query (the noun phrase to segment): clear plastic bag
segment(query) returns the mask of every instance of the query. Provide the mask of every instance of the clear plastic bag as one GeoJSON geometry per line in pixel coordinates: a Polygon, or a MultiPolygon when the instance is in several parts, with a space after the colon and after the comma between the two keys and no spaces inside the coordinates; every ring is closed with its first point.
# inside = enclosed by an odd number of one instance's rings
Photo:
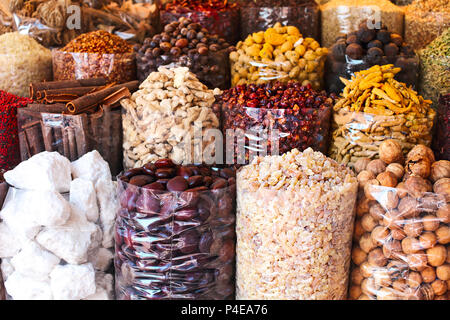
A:
{"type": "Polygon", "coordinates": [[[121,109],[104,108],[94,114],[67,115],[69,114],[40,112],[34,111],[27,108],[22,108],[18,113],[19,134],[20,148],[20,155],[22,162],[43,151],[57,151],[73,162],[85,154],[93,150],[98,150],[101,155],[110,165],[111,172],[115,175],[121,172],[123,160],[122,155],[122,128],[121,109]]]}
{"type": "Polygon", "coordinates": [[[357,188],[358,183],[350,170],[328,160],[324,155],[309,149],[300,154],[296,149],[280,157],[259,158],[249,165],[241,168],[237,175],[237,218],[236,223],[237,247],[236,299],[241,300],[269,299],[290,300],[316,299],[320,300],[345,299],[347,295],[351,244],[357,188]]]}
{"type": "Polygon", "coordinates": [[[178,5],[174,7],[171,3],[173,1],[170,1],[163,5],[160,15],[161,15],[161,23],[163,26],[175,21],[178,21],[179,18],[184,17],[191,19],[193,22],[198,23],[203,27],[208,29],[211,34],[216,34],[225,39],[229,43],[233,44],[239,41],[240,31],[240,24],[239,7],[230,2],[226,7],[218,9],[212,9],[194,10],[189,7],[189,2],[184,1],[185,6],[178,5]]]}
{"type": "MultiPolygon", "coordinates": [[[[86,211],[82,210],[80,206],[81,202],[73,202],[72,194],[61,194],[54,191],[32,190],[20,190],[11,187],[0,214],[2,220],[1,225],[3,236],[8,239],[9,250],[2,249],[1,264],[2,274],[5,284],[7,299],[22,300],[48,300],[113,299],[113,275],[105,273],[112,260],[113,252],[101,245],[106,231],[102,228],[100,219],[94,220],[89,218],[86,211]]],[[[87,189],[78,189],[80,193],[87,193],[87,189]]],[[[93,201],[98,201],[94,192],[93,201]]],[[[93,193],[94,188],[91,183],[93,193]]]]}
{"type": "Polygon", "coordinates": [[[439,106],[437,110],[437,119],[436,130],[435,135],[433,139],[433,148],[437,159],[442,160],[450,160],[450,129],[449,125],[450,117],[450,93],[440,97],[440,102],[439,106]]]}
{"type": "Polygon", "coordinates": [[[432,136],[432,130],[436,113],[431,108],[426,115],[425,113],[419,117],[407,114],[400,114],[389,116],[350,111],[342,109],[333,114],[332,129],[332,140],[329,153],[330,157],[341,163],[346,164],[352,167],[359,158],[368,158],[373,159],[379,157],[378,150],[379,145],[386,139],[392,139],[396,140],[400,143],[405,154],[417,144],[422,144],[430,147],[432,136]]]}
{"type": "Polygon", "coordinates": [[[290,109],[276,109],[254,108],[244,107],[240,105],[231,105],[228,103],[222,103],[221,107],[223,124],[222,125],[224,138],[229,130],[233,130],[235,137],[233,143],[225,145],[225,155],[234,155],[234,164],[242,165],[250,163],[254,157],[263,154],[282,154],[295,148],[302,151],[310,147],[325,154],[328,149],[329,133],[331,113],[332,107],[316,109],[312,108],[306,108],[299,111],[295,111],[290,109]],[[245,152],[242,156],[240,147],[241,139],[245,144],[245,152]]]}
{"type": "Polygon", "coordinates": [[[306,0],[274,1],[261,1],[255,0],[253,1],[241,1],[241,38],[244,39],[250,34],[260,31],[265,30],[278,22],[284,25],[291,25],[297,27],[304,37],[310,37],[316,39],[320,39],[320,9],[318,5],[315,1],[306,0]]]}
{"type": "MultiPolygon", "coordinates": [[[[234,299],[235,221],[235,185],[209,190],[206,186],[179,192],[173,192],[142,188],[119,180],[118,194],[121,205],[116,224],[116,252],[115,259],[116,281],[116,295],[119,300],[168,299],[234,299]]],[[[148,174],[148,170],[141,169],[142,173],[134,170],[133,174],[148,174]]]]}
{"type": "Polygon", "coordinates": [[[404,13],[402,9],[396,6],[387,0],[333,0],[321,6],[321,20],[322,40],[321,44],[326,47],[330,47],[340,35],[347,34],[357,30],[362,21],[368,20],[373,28],[379,28],[382,22],[391,31],[403,36],[404,13]]]}
{"type": "Polygon", "coordinates": [[[350,299],[405,300],[448,300],[448,282],[450,278],[449,250],[450,230],[448,195],[444,194],[431,193],[415,194],[415,189],[408,189],[404,187],[391,188],[373,185],[368,188],[367,184],[359,199],[355,232],[355,245],[352,252],[353,268],[351,278],[350,299]]]}
{"type": "Polygon", "coordinates": [[[112,54],[85,53],[77,52],[64,52],[56,49],[52,51],[53,67],[53,77],[55,81],[62,80],[72,80],[96,78],[106,78],[108,83],[114,83],[118,84],[136,80],[136,62],[134,53],[112,54]]]}

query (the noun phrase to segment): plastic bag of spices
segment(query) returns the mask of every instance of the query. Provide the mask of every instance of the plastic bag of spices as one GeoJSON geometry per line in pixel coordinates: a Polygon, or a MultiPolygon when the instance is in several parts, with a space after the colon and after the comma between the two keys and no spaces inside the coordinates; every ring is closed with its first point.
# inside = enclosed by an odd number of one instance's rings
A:
{"type": "Polygon", "coordinates": [[[341,92],[345,85],[339,78],[349,79],[357,72],[366,69],[375,65],[394,64],[394,66],[401,68],[400,72],[396,74],[395,80],[403,82],[416,88],[418,83],[419,71],[419,58],[414,52],[411,46],[406,45],[401,35],[388,31],[386,27],[382,24],[379,29],[369,29],[367,20],[360,23],[358,30],[339,37],[337,41],[331,46],[325,68],[326,72],[325,79],[327,90],[336,93],[341,92]]]}
{"type": "Polygon", "coordinates": [[[232,44],[236,43],[240,37],[240,26],[239,7],[235,1],[217,0],[173,0],[165,3],[161,8],[161,23],[163,26],[177,21],[182,17],[188,18],[194,22],[199,24],[203,27],[208,29],[211,34],[216,34],[223,38],[228,42],[232,44]]]}
{"type": "Polygon", "coordinates": [[[277,23],[273,26],[264,31],[260,31],[248,36],[245,41],[241,41],[236,45],[237,50],[230,53],[232,86],[250,83],[254,83],[259,84],[276,81],[287,82],[291,80],[298,81],[304,85],[310,84],[316,90],[323,88],[324,64],[329,49],[320,47],[319,42],[311,38],[304,38],[299,29],[294,26],[282,26],[281,23],[277,23]]]}
{"type": "Polygon", "coordinates": [[[379,157],[378,148],[382,141],[389,139],[394,139],[400,142],[405,154],[416,144],[422,144],[430,146],[432,138],[432,130],[436,113],[431,107],[431,101],[425,99],[405,84],[393,79],[400,70],[392,65],[381,66],[377,65],[368,69],[356,73],[352,80],[343,80],[346,84],[340,99],[335,105],[332,123],[332,140],[330,150],[330,156],[339,162],[353,167],[359,158],[367,158],[374,159],[379,157]]]}
{"type": "Polygon", "coordinates": [[[117,298],[122,300],[197,299],[234,299],[235,215],[235,174],[233,170],[202,166],[177,166],[167,159],[161,159],[155,163],[131,170],[119,177],[118,195],[120,203],[120,208],[116,223],[116,250],[115,261],[117,298]]]}
{"type": "Polygon", "coordinates": [[[217,99],[218,109],[222,110],[222,120],[223,136],[228,138],[229,130],[233,135],[231,144],[227,139],[225,150],[228,165],[232,160],[234,165],[239,166],[251,162],[255,156],[282,154],[295,148],[302,151],[310,147],[317,151],[326,153],[328,149],[330,121],[335,95],[328,96],[324,91],[316,92],[309,86],[303,87],[299,82],[290,82],[286,84],[278,83],[259,85],[242,85],[223,92],[217,99]]]}
{"type": "Polygon", "coordinates": [[[435,162],[434,155],[430,149],[422,145],[415,146],[406,156],[406,162],[399,144],[389,139],[380,146],[380,159],[371,161],[366,159],[359,162],[357,168],[360,186],[354,235],[354,246],[352,252],[353,269],[351,275],[351,284],[348,298],[364,300],[372,299],[383,300],[449,300],[450,260],[449,252],[450,234],[450,208],[448,203],[450,199],[450,162],[445,160],[435,162]]]}
{"type": "Polygon", "coordinates": [[[351,242],[357,189],[358,183],[352,171],[320,153],[309,148],[302,153],[295,149],[281,156],[258,157],[251,164],[240,169],[237,174],[237,215],[236,226],[237,242],[236,299],[241,300],[263,299],[298,300],[312,299],[317,300],[341,300],[346,298],[350,263],[351,242]]]}
{"type": "Polygon", "coordinates": [[[62,49],[55,49],[52,51],[53,71],[54,80],[73,80],[95,78],[106,78],[109,83],[124,83],[136,79],[136,67],[135,54],[131,45],[119,37],[108,32],[100,30],[84,34],[73,40],[62,49]]]}
{"type": "Polygon", "coordinates": [[[374,29],[380,27],[382,23],[386,25],[390,31],[403,35],[404,14],[402,9],[391,2],[387,0],[333,0],[321,6],[321,22],[322,40],[321,44],[326,47],[330,47],[336,40],[339,36],[350,33],[357,30],[361,22],[365,20],[369,20],[369,27],[374,29]]]}
{"type": "Polygon", "coordinates": [[[228,55],[234,48],[222,38],[215,34],[210,33],[207,29],[187,18],[181,17],[179,21],[170,23],[164,27],[164,31],[160,34],[155,35],[154,37],[145,39],[142,46],[137,46],[136,50],[138,77],[141,82],[145,80],[151,72],[157,71],[160,66],[176,65],[177,66],[188,67],[198,78],[202,82],[210,88],[215,88],[226,89],[230,87],[230,72],[228,55]]]}
{"type": "Polygon", "coordinates": [[[278,22],[285,26],[288,25],[297,27],[305,37],[320,39],[320,10],[319,6],[315,1],[309,0],[251,0],[249,1],[241,1],[241,39],[245,39],[250,34],[264,30],[272,26],[278,22]]]}
{"type": "Polygon", "coordinates": [[[437,111],[437,126],[434,138],[433,139],[433,149],[435,153],[437,159],[442,160],[450,160],[450,129],[449,125],[450,117],[450,93],[440,97],[440,102],[437,111]]]}

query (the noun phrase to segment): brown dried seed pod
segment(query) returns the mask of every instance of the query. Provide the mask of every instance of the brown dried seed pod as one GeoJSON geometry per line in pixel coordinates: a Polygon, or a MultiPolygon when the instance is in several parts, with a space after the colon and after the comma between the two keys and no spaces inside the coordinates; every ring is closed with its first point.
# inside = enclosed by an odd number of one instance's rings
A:
{"type": "Polygon", "coordinates": [[[387,166],[386,171],[393,173],[398,180],[402,179],[404,174],[404,168],[401,164],[397,163],[392,163],[387,166]]]}
{"type": "Polygon", "coordinates": [[[370,171],[376,176],[386,170],[386,164],[380,159],[376,159],[371,161],[367,164],[366,170],[369,171],[370,171]]]}
{"type": "Polygon", "coordinates": [[[432,164],[431,169],[430,179],[434,182],[433,183],[443,178],[450,178],[450,161],[446,160],[441,160],[432,164]]]}
{"type": "Polygon", "coordinates": [[[392,188],[395,188],[397,184],[397,179],[395,175],[392,172],[386,171],[381,173],[375,178],[380,182],[381,187],[382,186],[388,187],[392,188]]]}
{"type": "Polygon", "coordinates": [[[381,160],[387,164],[396,163],[401,163],[403,160],[403,155],[402,148],[400,144],[400,143],[395,140],[391,139],[389,139],[382,142],[379,147],[379,155],[381,160]]]}
{"type": "Polygon", "coordinates": [[[355,162],[354,167],[357,174],[365,170],[369,162],[370,164],[371,159],[367,158],[360,158],[355,162]]]}

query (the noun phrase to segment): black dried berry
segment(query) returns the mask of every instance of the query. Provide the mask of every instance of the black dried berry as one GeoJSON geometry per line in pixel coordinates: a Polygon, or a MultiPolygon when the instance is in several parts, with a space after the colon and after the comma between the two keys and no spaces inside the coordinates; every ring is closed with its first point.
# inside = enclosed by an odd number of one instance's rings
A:
{"type": "Polygon", "coordinates": [[[399,49],[395,43],[389,43],[384,46],[384,52],[387,57],[392,57],[398,55],[399,51],[399,49]]]}
{"type": "Polygon", "coordinates": [[[364,54],[364,51],[362,47],[358,44],[353,43],[346,47],[346,55],[355,60],[360,60],[364,54]]]}

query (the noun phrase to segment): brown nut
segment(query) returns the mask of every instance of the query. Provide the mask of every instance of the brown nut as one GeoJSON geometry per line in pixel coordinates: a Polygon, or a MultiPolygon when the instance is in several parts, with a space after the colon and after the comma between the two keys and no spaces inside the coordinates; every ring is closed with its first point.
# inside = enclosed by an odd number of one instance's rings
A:
{"type": "Polygon", "coordinates": [[[355,300],[359,298],[359,297],[362,293],[361,287],[359,286],[351,286],[349,290],[349,297],[351,300],[355,300]]]}
{"type": "Polygon", "coordinates": [[[366,261],[360,265],[360,269],[361,275],[365,278],[370,278],[372,275],[375,269],[373,266],[372,266],[366,261]]]}
{"type": "Polygon", "coordinates": [[[408,192],[404,183],[405,182],[401,182],[397,185],[396,190],[397,188],[397,194],[399,198],[403,198],[407,196],[408,194],[408,192]]]}
{"type": "Polygon", "coordinates": [[[368,181],[375,179],[376,177],[371,171],[363,170],[357,175],[357,179],[361,188],[365,188],[364,187],[368,181]]]}
{"type": "Polygon", "coordinates": [[[375,296],[377,291],[377,288],[375,282],[373,278],[367,278],[363,280],[361,284],[361,288],[362,292],[368,296],[375,296]]]}
{"type": "MultiPolygon", "coordinates": [[[[375,241],[372,238],[371,233],[365,233],[361,238],[359,242],[360,248],[366,253],[368,253],[377,246],[375,241]]],[[[376,229],[375,227],[374,231],[376,229]]],[[[373,231],[372,232],[373,234],[373,231]]]]}
{"type": "Polygon", "coordinates": [[[439,280],[435,280],[432,284],[431,282],[431,286],[436,296],[442,295],[447,292],[447,283],[444,281],[437,279],[439,280]]]}
{"type": "Polygon", "coordinates": [[[387,287],[383,287],[376,291],[377,300],[397,300],[397,297],[394,290],[391,288],[387,287]]]}
{"type": "Polygon", "coordinates": [[[431,167],[431,171],[430,178],[433,182],[433,183],[443,178],[450,178],[450,161],[446,160],[439,160],[441,161],[434,162],[431,167]]]}
{"type": "Polygon", "coordinates": [[[422,249],[427,249],[431,248],[437,243],[437,239],[436,235],[432,232],[424,232],[419,238],[420,245],[422,249]]]}
{"type": "Polygon", "coordinates": [[[371,236],[372,242],[376,245],[374,246],[381,245],[382,245],[388,241],[389,235],[389,229],[383,226],[376,226],[378,227],[374,228],[371,234],[371,236]]]}
{"type": "Polygon", "coordinates": [[[383,218],[386,213],[386,212],[382,206],[377,202],[371,204],[369,209],[369,213],[373,218],[376,221],[383,219],[383,218]]]}
{"type": "Polygon", "coordinates": [[[431,267],[427,267],[421,271],[421,275],[424,282],[429,283],[433,282],[436,278],[436,275],[435,268],[431,267]]]}
{"type": "Polygon", "coordinates": [[[394,174],[388,171],[387,171],[380,173],[376,178],[380,183],[380,185],[386,187],[395,188],[397,184],[397,179],[394,174]]]}
{"type": "Polygon", "coordinates": [[[418,272],[410,272],[407,279],[407,284],[408,282],[409,287],[413,288],[417,288],[421,285],[422,281],[422,277],[420,273],[418,272]]]}
{"type": "Polygon", "coordinates": [[[410,254],[406,256],[406,260],[410,268],[415,271],[421,271],[427,267],[427,255],[422,251],[418,251],[418,252],[411,254],[410,254]]]}
{"type": "Polygon", "coordinates": [[[398,210],[391,210],[386,212],[384,216],[381,224],[385,227],[389,228],[391,230],[400,229],[403,224],[403,218],[400,214],[398,210]]]}
{"type": "Polygon", "coordinates": [[[442,178],[435,182],[435,183],[433,186],[433,191],[436,193],[444,195],[446,197],[447,201],[450,199],[450,178],[442,178]]]}
{"type": "Polygon", "coordinates": [[[387,269],[383,267],[376,269],[373,274],[373,277],[375,281],[375,284],[379,287],[389,287],[392,283],[389,273],[387,269]]]}
{"type": "Polygon", "coordinates": [[[392,163],[388,165],[386,169],[386,172],[390,172],[398,179],[396,180],[401,180],[403,177],[404,173],[404,169],[402,165],[398,163],[392,163]]]}
{"type": "Polygon", "coordinates": [[[381,201],[384,201],[383,205],[387,210],[391,210],[398,207],[399,202],[400,198],[398,197],[398,193],[396,189],[388,189],[390,190],[385,190],[385,196],[383,200],[381,201]]]}
{"type": "Polygon", "coordinates": [[[380,184],[378,180],[374,179],[367,181],[364,187],[364,193],[367,199],[372,200],[376,200],[374,196],[375,195],[380,191],[378,190],[380,189],[376,188],[380,184]]]}
{"type": "Polygon", "coordinates": [[[450,223],[450,204],[445,204],[445,205],[439,208],[436,213],[437,218],[441,221],[440,222],[447,224],[450,223]]]}
{"type": "Polygon", "coordinates": [[[406,171],[409,175],[413,176],[417,176],[421,177],[425,179],[429,177],[431,172],[431,166],[432,164],[429,159],[421,157],[422,156],[415,156],[413,157],[407,161],[406,166],[406,171]]]}
{"type": "Polygon", "coordinates": [[[369,212],[369,204],[371,200],[370,200],[366,197],[364,196],[358,201],[356,211],[357,216],[361,217],[368,212],[369,212]]]}
{"type": "Polygon", "coordinates": [[[367,213],[361,218],[361,224],[364,230],[368,232],[371,232],[378,224],[371,214],[367,213]]]}
{"type": "Polygon", "coordinates": [[[426,252],[428,263],[432,266],[437,267],[441,265],[446,261],[447,255],[447,249],[442,245],[435,245],[437,246],[427,249],[426,252]]]}
{"type": "Polygon", "coordinates": [[[401,244],[403,252],[407,254],[412,254],[417,252],[421,249],[419,240],[409,237],[407,237],[401,241],[401,244]]]}
{"type": "Polygon", "coordinates": [[[446,226],[440,226],[435,232],[437,239],[437,241],[441,244],[445,245],[449,243],[450,241],[450,227],[446,226]]]}
{"type": "Polygon", "coordinates": [[[391,139],[389,139],[382,142],[379,147],[379,155],[381,160],[387,164],[395,163],[399,163],[403,162],[403,155],[402,148],[400,144],[400,143],[395,140],[391,139]]]}
{"type": "Polygon", "coordinates": [[[436,268],[436,274],[438,278],[444,281],[446,281],[450,280],[450,264],[445,264],[436,268]]]}
{"type": "Polygon", "coordinates": [[[397,258],[402,251],[401,242],[397,240],[389,240],[391,241],[386,241],[383,245],[383,246],[382,250],[385,257],[390,259],[397,258]]]}
{"type": "Polygon", "coordinates": [[[421,198],[426,192],[430,192],[431,191],[429,183],[424,179],[418,176],[410,176],[404,183],[404,184],[410,195],[411,195],[416,198],[421,198]]]}
{"type": "Polygon", "coordinates": [[[370,161],[367,165],[366,170],[371,172],[376,176],[386,170],[386,165],[383,161],[379,159],[377,159],[370,161]]]}
{"type": "Polygon", "coordinates": [[[401,241],[402,240],[406,237],[406,235],[403,230],[399,229],[393,229],[395,230],[391,230],[391,235],[393,239],[401,241]]]}
{"type": "Polygon", "coordinates": [[[406,219],[411,218],[418,216],[420,212],[419,205],[419,204],[416,199],[415,199],[411,197],[405,197],[400,200],[398,207],[399,213],[400,211],[400,216],[406,219]]]}
{"type": "Polygon", "coordinates": [[[355,224],[353,236],[353,240],[357,242],[358,242],[361,237],[365,232],[365,231],[362,227],[360,218],[355,221],[355,224]]]}
{"type": "Polygon", "coordinates": [[[384,255],[381,248],[377,248],[368,253],[368,261],[370,265],[374,266],[381,267],[385,266],[387,262],[387,258],[384,255]]]}
{"type": "Polygon", "coordinates": [[[421,218],[422,220],[423,226],[425,231],[434,231],[438,229],[440,222],[438,218],[436,216],[432,215],[427,215],[421,218]]]}
{"type": "Polygon", "coordinates": [[[407,155],[406,160],[407,162],[411,160],[413,158],[424,158],[428,159],[431,164],[435,162],[435,159],[433,151],[429,148],[424,145],[419,144],[412,148],[407,155]]]}
{"type": "Polygon", "coordinates": [[[392,284],[393,289],[397,292],[402,293],[406,290],[407,286],[406,280],[404,279],[399,279],[395,281],[392,284]]]}
{"type": "Polygon", "coordinates": [[[356,285],[360,285],[362,281],[364,278],[359,267],[355,267],[351,272],[351,282],[356,285]]]}
{"type": "Polygon", "coordinates": [[[356,265],[360,265],[362,263],[366,260],[367,256],[366,252],[364,252],[361,248],[357,247],[354,247],[352,251],[352,260],[356,265]]]}
{"type": "Polygon", "coordinates": [[[354,167],[357,174],[358,174],[364,170],[366,170],[366,168],[368,164],[371,160],[368,158],[360,158],[355,162],[354,167]]]}
{"type": "Polygon", "coordinates": [[[408,237],[410,237],[414,238],[420,236],[420,235],[422,232],[424,227],[420,219],[414,219],[413,217],[413,219],[405,221],[405,223],[403,229],[408,237]]]}

